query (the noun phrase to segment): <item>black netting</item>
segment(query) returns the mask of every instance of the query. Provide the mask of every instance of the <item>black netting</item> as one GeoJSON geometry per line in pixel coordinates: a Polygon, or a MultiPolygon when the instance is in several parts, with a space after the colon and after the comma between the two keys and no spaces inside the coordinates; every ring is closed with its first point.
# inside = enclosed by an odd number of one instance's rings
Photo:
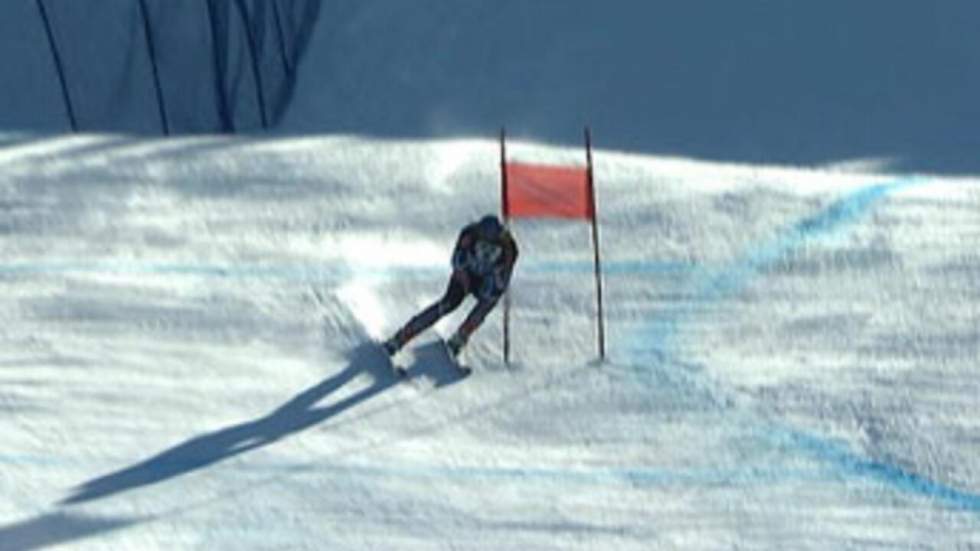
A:
{"type": "Polygon", "coordinates": [[[29,128],[47,131],[61,131],[71,129],[48,40],[38,7],[34,2],[16,1],[4,6],[4,16],[0,18],[0,53],[3,57],[3,66],[0,72],[0,129],[9,128],[18,129],[29,128]]]}
{"type": "Polygon", "coordinates": [[[105,131],[148,134],[247,131],[273,126],[286,108],[293,86],[296,66],[320,10],[320,0],[101,0],[92,3],[73,0],[5,0],[4,19],[0,24],[0,45],[5,52],[24,51],[25,55],[4,55],[13,61],[0,90],[0,128],[75,129],[79,131],[105,131]]]}
{"type": "Polygon", "coordinates": [[[165,112],[169,127],[172,132],[183,133],[205,132],[224,129],[218,108],[220,99],[216,85],[218,81],[212,52],[214,47],[205,1],[197,0],[147,0],[145,4],[165,112]],[[194,74],[198,78],[186,78],[194,74]]]}
{"type": "Polygon", "coordinates": [[[95,129],[108,131],[146,133],[160,132],[161,128],[138,4],[129,0],[101,0],[97,2],[79,2],[75,0],[45,0],[45,4],[55,44],[61,58],[67,89],[79,130],[95,129]]]}
{"type": "Polygon", "coordinates": [[[236,0],[207,0],[215,46],[213,53],[218,77],[217,84],[222,97],[222,117],[231,130],[262,127],[262,99],[259,94],[261,89],[255,84],[256,76],[252,62],[249,39],[243,11],[236,0]]]}

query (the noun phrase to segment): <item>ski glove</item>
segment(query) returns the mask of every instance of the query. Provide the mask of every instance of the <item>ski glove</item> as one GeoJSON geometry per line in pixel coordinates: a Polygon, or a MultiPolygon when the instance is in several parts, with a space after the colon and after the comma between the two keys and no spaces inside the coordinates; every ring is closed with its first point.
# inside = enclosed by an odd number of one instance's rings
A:
{"type": "Polygon", "coordinates": [[[481,286],[477,293],[478,297],[481,301],[490,301],[497,298],[497,289],[493,277],[484,277],[481,286]]]}
{"type": "Polygon", "coordinates": [[[477,293],[478,297],[483,301],[497,300],[504,292],[508,283],[507,278],[506,270],[501,267],[483,278],[481,286],[477,293]]]}

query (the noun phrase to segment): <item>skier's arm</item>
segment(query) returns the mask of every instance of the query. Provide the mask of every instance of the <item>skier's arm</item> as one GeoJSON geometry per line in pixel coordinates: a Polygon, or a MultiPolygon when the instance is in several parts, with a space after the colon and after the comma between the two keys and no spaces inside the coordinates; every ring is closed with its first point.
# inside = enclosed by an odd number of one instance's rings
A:
{"type": "Polygon", "coordinates": [[[462,230],[457,239],[451,259],[452,266],[454,271],[464,270],[470,265],[470,255],[474,240],[473,232],[469,226],[462,230]]]}
{"type": "Polygon", "coordinates": [[[492,273],[484,279],[484,287],[481,291],[480,296],[485,300],[496,300],[503,295],[509,285],[512,272],[518,256],[518,251],[516,243],[509,233],[505,233],[501,243],[503,250],[492,273]]]}

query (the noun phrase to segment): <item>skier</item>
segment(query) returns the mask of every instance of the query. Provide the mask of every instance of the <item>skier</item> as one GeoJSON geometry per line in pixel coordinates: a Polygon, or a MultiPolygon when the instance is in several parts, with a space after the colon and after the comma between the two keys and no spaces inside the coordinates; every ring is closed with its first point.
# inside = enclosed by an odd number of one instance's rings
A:
{"type": "Polygon", "coordinates": [[[472,294],[478,301],[463,323],[446,343],[451,355],[457,357],[469,338],[495,306],[508,287],[512,271],[518,256],[518,248],[511,234],[495,215],[488,215],[463,228],[456,242],[451,261],[453,272],[444,295],[437,301],[411,319],[382,345],[391,357],[414,337],[434,324],[459,306],[467,294],[472,294]]]}

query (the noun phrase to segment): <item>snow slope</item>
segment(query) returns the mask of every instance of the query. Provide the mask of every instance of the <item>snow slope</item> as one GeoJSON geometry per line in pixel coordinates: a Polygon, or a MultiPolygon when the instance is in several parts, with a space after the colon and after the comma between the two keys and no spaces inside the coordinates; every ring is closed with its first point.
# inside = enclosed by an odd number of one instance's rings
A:
{"type": "MultiPolygon", "coordinates": [[[[443,290],[451,244],[460,225],[498,207],[498,150],[491,140],[386,140],[362,137],[141,139],[78,135],[7,143],[1,148],[0,379],[0,549],[658,549],[980,549],[980,431],[978,411],[979,187],[975,178],[865,174],[714,163],[596,151],[596,164],[611,358],[594,365],[591,257],[585,225],[544,222],[514,224],[523,251],[514,280],[514,366],[502,365],[498,313],[474,337],[468,359],[476,373],[462,381],[436,359],[431,333],[421,337],[403,358],[412,380],[396,384],[369,339],[387,334],[443,290]]],[[[582,151],[523,142],[510,147],[515,159],[580,163],[582,151]]],[[[451,331],[463,310],[437,328],[451,331]]]]}

